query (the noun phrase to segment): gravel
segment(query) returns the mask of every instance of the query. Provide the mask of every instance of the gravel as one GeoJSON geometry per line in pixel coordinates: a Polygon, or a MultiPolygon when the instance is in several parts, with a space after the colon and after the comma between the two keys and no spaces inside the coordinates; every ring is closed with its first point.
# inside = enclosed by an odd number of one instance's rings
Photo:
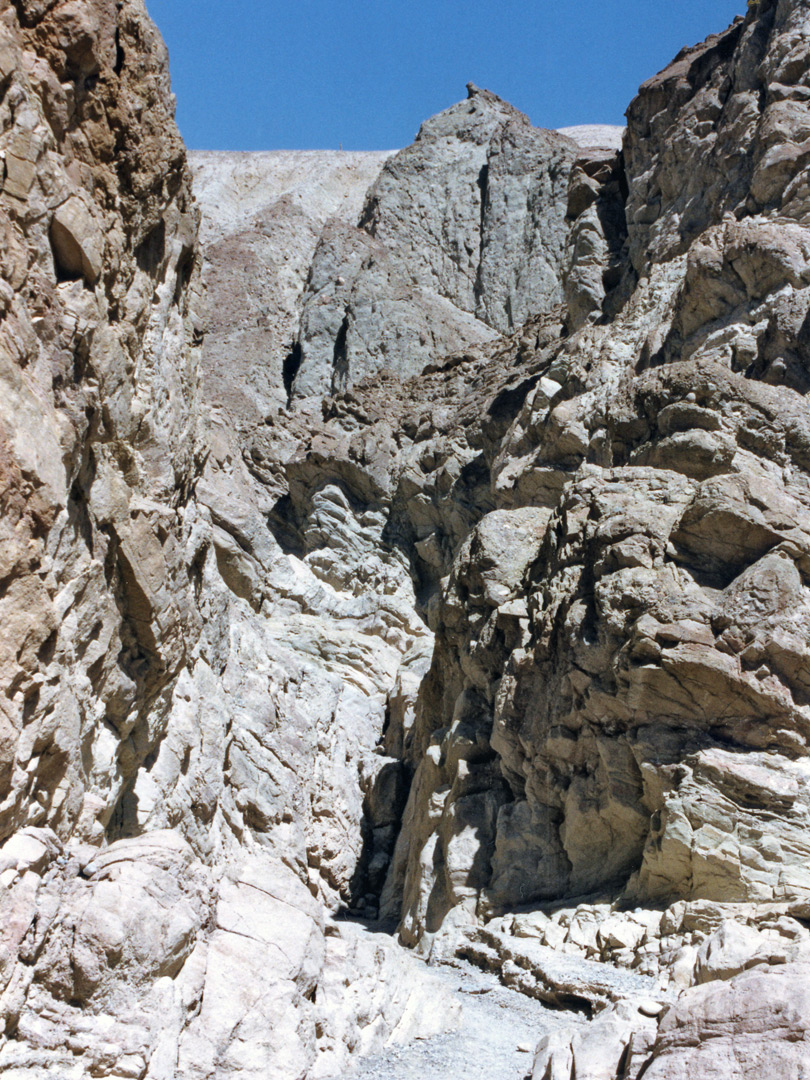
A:
{"type": "Polygon", "coordinates": [[[358,1060],[352,1068],[329,1079],[376,1080],[520,1080],[530,1077],[535,1045],[546,1033],[564,1028],[571,1030],[587,1022],[582,1014],[563,1010],[552,1010],[535,1000],[502,986],[496,976],[482,971],[462,961],[455,961],[434,968],[436,972],[463,1001],[462,1025],[456,1032],[389,1048],[382,1053],[358,1060]]]}

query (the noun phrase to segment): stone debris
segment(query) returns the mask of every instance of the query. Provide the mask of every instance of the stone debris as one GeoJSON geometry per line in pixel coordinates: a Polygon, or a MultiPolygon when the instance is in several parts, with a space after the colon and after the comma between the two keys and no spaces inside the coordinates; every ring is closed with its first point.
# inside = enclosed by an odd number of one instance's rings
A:
{"type": "Polygon", "coordinates": [[[468,942],[455,948],[458,956],[486,969],[496,972],[505,984],[557,1008],[581,1009],[587,1013],[598,1012],[609,1003],[639,997],[644,999],[646,1012],[651,1011],[650,1002],[657,989],[654,981],[649,977],[632,973],[614,965],[577,957],[576,953],[541,944],[535,939],[517,937],[483,927],[469,933],[468,942]]]}

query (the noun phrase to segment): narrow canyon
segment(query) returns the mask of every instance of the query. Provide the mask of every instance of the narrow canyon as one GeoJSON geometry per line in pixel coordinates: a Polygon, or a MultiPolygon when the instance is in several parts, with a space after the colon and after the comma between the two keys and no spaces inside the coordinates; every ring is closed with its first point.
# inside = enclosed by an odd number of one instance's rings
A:
{"type": "Polygon", "coordinates": [[[625,126],[545,130],[483,87],[423,124],[413,144],[396,152],[187,152],[175,124],[167,51],[141,0],[0,0],[0,1075],[6,1080],[451,1080],[807,1080],[810,1075],[810,273],[810,5],[807,0],[750,0],[747,13],[642,84],[625,126]]]}

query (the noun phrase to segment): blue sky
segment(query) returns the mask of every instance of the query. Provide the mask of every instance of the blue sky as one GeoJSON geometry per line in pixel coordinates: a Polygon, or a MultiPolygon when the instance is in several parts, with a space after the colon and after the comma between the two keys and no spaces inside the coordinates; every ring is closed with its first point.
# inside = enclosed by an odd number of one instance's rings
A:
{"type": "Polygon", "coordinates": [[[465,84],[470,80],[497,93],[528,114],[535,125],[554,127],[583,123],[622,123],[624,111],[640,83],[663,67],[680,49],[724,28],[745,6],[745,0],[506,0],[364,0],[145,0],[169,47],[179,127],[191,149],[390,149],[409,144],[422,120],[465,96],[465,84]]]}

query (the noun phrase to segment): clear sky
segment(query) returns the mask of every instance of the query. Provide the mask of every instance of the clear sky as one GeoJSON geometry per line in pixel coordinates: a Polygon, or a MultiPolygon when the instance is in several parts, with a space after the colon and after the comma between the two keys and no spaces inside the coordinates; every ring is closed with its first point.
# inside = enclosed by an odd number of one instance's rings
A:
{"type": "Polygon", "coordinates": [[[659,71],[680,49],[724,28],[745,9],[745,0],[500,0],[221,0],[145,0],[169,47],[179,127],[191,149],[391,149],[410,144],[422,120],[463,98],[468,80],[491,90],[528,114],[534,124],[551,128],[584,123],[623,123],[623,113],[641,82],[659,71]]]}

